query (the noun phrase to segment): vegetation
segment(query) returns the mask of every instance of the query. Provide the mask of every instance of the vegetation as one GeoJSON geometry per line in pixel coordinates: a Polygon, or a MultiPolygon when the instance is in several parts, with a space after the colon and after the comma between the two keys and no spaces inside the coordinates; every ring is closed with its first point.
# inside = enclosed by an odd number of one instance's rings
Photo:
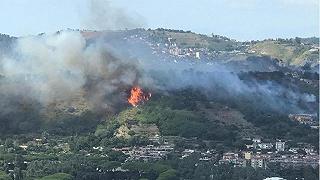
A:
{"type": "Polygon", "coordinates": [[[305,64],[306,62],[311,63],[314,67],[314,65],[318,64],[318,62],[319,52],[315,51],[308,51],[311,49],[311,45],[302,45],[301,42],[301,38],[296,38],[296,40],[292,42],[293,41],[286,41],[282,40],[278,41],[272,40],[268,40],[256,43],[252,46],[249,49],[254,52],[261,55],[267,55],[280,60],[284,63],[290,65],[296,65],[301,66],[305,64]]]}
{"type": "MultiPolygon", "coordinates": [[[[257,95],[245,94],[234,96],[218,86],[212,88],[209,93],[196,88],[188,88],[176,90],[154,92],[150,100],[136,107],[121,106],[112,114],[107,114],[90,110],[84,111],[79,114],[74,114],[67,111],[54,109],[46,109],[40,104],[32,100],[23,100],[19,97],[8,98],[5,94],[0,94],[5,105],[1,105],[0,122],[0,180],[23,179],[53,180],[58,179],[156,179],[160,180],[193,179],[214,179],[218,180],[231,179],[255,180],[273,176],[280,176],[287,179],[303,178],[308,179],[317,179],[319,175],[317,168],[309,167],[285,167],[275,164],[265,169],[255,169],[249,166],[245,167],[235,167],[231,164],[218,164],[224,152],[244,149],[244,142],[243,137],[250,137],[259,136],[266,139],[287,139],[291,144],[308,143],[316,147],[319,145],[319,131],[308,126],[299,124],[289,119],[290,107],[285,107],[281,111],[271,104],[265,103],[263,95],[257,95]],[[128,160],[129,155],[117,150],[119,148],[135,148],[170,143],[174,144],[174,151],[168,153],[166,157],[155,161],[145,161],[133,159],[128,160]],[[216,157],[208,161],[200,161],[201,150],[215,150],[216,157]],[[188,148],[200,150],[182,159],[181,152],[188,148]],[[152,141],[148,133],[155,135],[160,135],[159,142],[152,141]]],[[[258,42],[238,42],[222,36],[214,35],[210,37],[188,31],[165,29],[148,30],[139,29],[127,31],[133,35],[138,32],[150,37],[154,42],[175,43],[182,48],[207,48],[211,52],[218,51],[251,50],[256,55],[267,55],[278,59],[289,65],[297,65],[302,66],[302,72],[295,72],[290,70],[266,72],[245,72],[240,74],[240,79],[249,84],[260,83],[271,83],[285,87],[295,92],[313,94],[316,98],[316,102],[306,103],[298,101],[297,107],[319,111],[319,94],[319,74],[308,71],[313,67],[318,54],[309,50],[313,45],[317,45],[316,38],[305,39],[301,38],[269,40],[258,42]]],[[[3,45],[9,42],[14,44],[14,38],[4,35],[0,35],[0,55],[3,45]]],[[[278,98],[286,99],[286,94],[280,94],[278,98]]],[[[0,76],[0,83],[6,84],[4,78],[0,76]]],[[[272,59],[267,57],[267,61],[272,59]]]]}
{"type": "Polygon", "coordinates": [[[3,171],[0,171],[0,180],[11,180],[11,177],[3,171]]]}
{"type": "MultiPolygon", "coordinates": [[[[0,162],[15,162],[14,172],[7,171],[9,167],[4,166],[0,178],[7,179],[13,176],[24,177],[34,179],[102,179],[123,178],[139,179],[143,178],[150,179],[210,179],[261,179],[273,176],[279,176],[290,179],[292,177],[308,177],[313,180],[318,176],[317,171],[310,167],[306,167],[295,169],[293,174],[287,172],[292,172],[294,168],[281,168],[255,169],[248,167],[235,167],[228,165],[215,166],[216,161],[208,162],[199,160],[200,154],[195,153],[181,160],[173,151],[166,159],[155,162],[125,161],[127,156],[111,149],[115,147],[131,147],[151,144],[140,134],[130,133],[129,138],[115,137],[119,128],[133,121],[138,125],[143,124],[156,124],[159,129],[161,135],[175,136],[187,138],[197,137],[200,146],[211,146],[206,144],[201,144],[201,140],[209,140],[213,142],[222,142],[222,148],[216,143],[210,147],[220,150],[239,148],[241,139],[238,139],[238,127],[220,123],[208,118],[202,113],[201,108],[221,108],[225,106],[213,106],[210,99],[202,95],[198,90],[186,89],[172,92],[166,95],[160,94],[154,94],[153,98],[142,106],[125,109],[116,116],[110,118],[97,126],[94,135],[92,130],[73,136],[54,131],[61,136],[51,136],[51,143],[58,145],[59,141],[68,142],[68,147],[63,147],[59,150],[54,148],[40,149],[36,146],[25,151],[17,146],[17,139],[21,143],[31,140],[28,136],[23,137],[8,138],[0,143],[5,145],[0,151],[0,162]],[[94,147],[104,147],[100,150],[95,150],[94,147]],[[26,167],[22,161],[30,162],[26,167]]],[[[285,116],[267,109],[255,107],[250,101],[232,101],[216,98],[216,103],[222,103],[238,110],[245,115],[245,119],[261,130],[263,136],[270,138],[282,138],[291,139],[297,142],[309,142],[316,145],[318,137],[317,132],[292,122],[285,116]]],[[[176,141],[176,148],[186,149],[189,145],[182,141],[176,141]]],[[[48,134],[44,133],[41,135],[44,139],[48,134]]],[[[279,75],[271,78],[283,76],[279,75]]]]}
{"type": "Polygon", "coordinates": [[[41,180],[73,180],[73,177],[71,175],[64,173],[58,173],[51,175],[43,177],[44,178],[38,179],[41,180]]]}

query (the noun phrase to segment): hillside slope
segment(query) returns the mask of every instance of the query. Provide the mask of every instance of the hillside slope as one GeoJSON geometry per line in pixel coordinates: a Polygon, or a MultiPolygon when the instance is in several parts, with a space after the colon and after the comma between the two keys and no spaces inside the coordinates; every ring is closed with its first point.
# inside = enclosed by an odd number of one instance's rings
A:
{"type": "Polygon", "coordinates": [[[313,66],[317,65],[319,62],[318,63],[319,53],[319,49],[313,46],[309,45],[300,44],[294,43],[287,43],[289,42],[282,43],[278,41],[270,40],[266,40],[268,41],[264,41],[256,43],[249,47],[249,51],[250,51],[259,55],[267,55],[280,60],[285,64],[290,65],[302,66],[307,63],[309,63],[313,66]]]}

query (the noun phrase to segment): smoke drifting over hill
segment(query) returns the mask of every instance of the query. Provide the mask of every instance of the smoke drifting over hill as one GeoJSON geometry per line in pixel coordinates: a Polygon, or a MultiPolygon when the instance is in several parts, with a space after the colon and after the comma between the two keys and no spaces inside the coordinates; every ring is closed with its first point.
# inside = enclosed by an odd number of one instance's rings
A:
{"type": "Polygon", "coordinates": [[[3,98],[1,104],[6,104],[7,98],[19,96],[39,102],[44,106],[57,101],[68,101],[80,94],[84,96],[91,108],[103,110],[105,109],[114,110],[120,104],[126,103],[127,95],[126,91],[133,86],[138,85],[153,91],[169,91],[192,87],[198,89],[210,97],[224,96],[229,99],[241,97],[254,98],[259,98],[261,103],[280,111],[302,111],[297,104],[302,101],[310,102],[315,102],[315,96],[292,91],[278,84],[270,82],[262,83],[254,82],[248,83],[240,79],[236,73],[233,73],[231,69],[219,64],[211,65],[203,63],[194,64],[165,62],[158,59],[140,60],[124,57],[115,56],[117,53],[115,49],[110,48],[111,44],[106,44],[100,39],[90,43],[87,42],[80,32],[62,32],[52,35],[47,35],[21,38],[17,40],[13,56],[7,56],[1,60],[1,73],[4,77],[0,85],[0,90],[3,98]]]}
{"type": "Polygon", "coordinates": [[[208,98],[213,100],[216,98],[223,99],[227,99],[231,101],[237,101],[248,100],[257,104],[256,105],[276,111],[286,113],[303,112],[307,109],[301,109],[299,103],[316,103],[316,96],[312,94],[302,93],[293,87],[290,89],[276,82],[270,81],[244,80],[240,78],[238,74],[234,72],[231,68],[221,64],[208,64],[204,63],[196,64],[179,64],[173,63],[169,65],[165,63],[162,68],[158,65],[156,69],[153,69],[149,75],[154,81],[155,85],[158,89],[169,90],[174,90],[188,88],[194,88],[207,95],[208,98]]]}

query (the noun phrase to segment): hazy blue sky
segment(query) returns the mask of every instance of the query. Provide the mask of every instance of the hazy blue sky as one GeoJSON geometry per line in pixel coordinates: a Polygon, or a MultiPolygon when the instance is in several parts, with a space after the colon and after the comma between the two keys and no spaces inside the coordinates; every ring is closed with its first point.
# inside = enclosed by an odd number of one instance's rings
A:
{"type": "Polygon", "coordinates": [[[53,32],[61,29],[72,28],[76,29],[79,28],[102,29],[109,28],[113,29],[118,28],[124,28],[128,23],[128,27],[139,27],[154,28],[161,27],[177,29],[191,30],[200,33],[209,34],[213,33],[223,35],[240,40],[271,38],[279,37],[314,36],[319,36],[319,4],[318,0],[113,0],[110,4],[102,2],[108,0],[1,0],[0,5],[0,33],[4,33],[17,36],[36,34],[43,32],[53,32]]]}

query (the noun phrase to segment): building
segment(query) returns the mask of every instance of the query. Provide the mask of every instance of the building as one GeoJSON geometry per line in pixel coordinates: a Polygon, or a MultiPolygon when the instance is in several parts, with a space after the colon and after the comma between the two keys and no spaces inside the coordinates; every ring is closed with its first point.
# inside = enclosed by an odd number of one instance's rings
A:
{"type": "Polygon", "coordinates": [[[250,152],[245,152],[244,154],[245,160],[250,160],[252,157],[252,153],[250,152]]]}
{"type": "Polygon", "coordinates": [[[247,144],[245,145],[247,149],[253,149],[254,147],[254,145],[252,144],[247,144]]]}
{"type": "Polygon", "coordinates": [[[28,147],[28,145],[20,145],[19,147],[23,149],[24,150],[26,150],[28,147]]]}
{"type": "Polygon", "coordinates": [[[196,52],[195,54],[195,58],[198,59],[200,59],[200,52],[196,52]]]}
{"type": "Polygon", "coordinates": [[[290,114],[289,117],[291,120],[299,122],[301,124],[310,125],[314,125],[315,123],[314,118],[315,120],[316,115],[312,114],[290,114]]]}
{"type": "Polygon", "coordinates": [[[264,158],[259,156],[254,156],[256,157],[252,157],[251,162],[251,166],[254,168],[261,168],[265,169],[266,167],[266,163],[264,158]]]}
{"type": "Polygon", "coordinates": [[[189,156],[196,151],[192,149],[185,149],[182,153],[182,155],[180,159],[182,159],[189,156]]]}
{"type": "Polygon", "coordinates": [[[158,143],[160,143],[160,139],[161,137],[157,134],[153,136],[149,136],[148,139],[153,142],[158,143]]]}
{"type": "Polygon", "coordinates": [[[292,147],[291,149],[290,147],[288,151],[296,154],[298,153],[299,148],[296,148],[292,147]]]}
{"type": "Polygon", "coordinates": [[[279,141],[277,141],[275,145],[277,151],[284,151],[285,149],[285,142],[279,141]]]}
{"type": "Polygon", "coordinates": [[[224,152],[223,157],[222,159],[230,162],[234,162],[235,163],[239,156],[237,153],[225,153],[224,152]]]}
{"type": "Polygon", "coordinates": [[[236,153],[225,153],[224,152],[223,157],[220,161],[219,159],[219,164],[231,164],[235,167],[246,167],[246,160],[238,157],[240,156],[236,153]]]}
{"type": "Polygon", "coordinates": [[[129,156],[127,160],[138,160],[149,161],[158,160],[166,158],[167,154],[168,154],[173,151],[173,147],[170,145],[161,145],[157,146],[153,145],[146,145],[148,146],[136,147],[131,147],[115,148],[111,149],[115,151],[120,151],[125,154],[129,156]]]}
{"type": "Polygon", "coordinates": [[[258,146],[260,149],[272,149],[273,147],[274,146],[270,143],[259,143],[258,146]]]}
{"type": "Polygon", "coordinates": [[[268,178],[263,179],[265,180],[286,180],[284,178],[276,177],[272,177],[268,178]]]}
{"type": "Polygon", "coordinates": [[[252,139],[253,143],[261,143],[261,138],[254,138],[252,139]]]}
{"type": "Polygon", "coordinates": [[[319,156],[317,155],[300,155],[294,154],[296,155],[284,155],[280,157],[274,157],[269,159],[268,162],[273,163],[279,163],[281,167],[303,167],[310,166],[314,168],[318,167],[319,165],[319,156]]]}

